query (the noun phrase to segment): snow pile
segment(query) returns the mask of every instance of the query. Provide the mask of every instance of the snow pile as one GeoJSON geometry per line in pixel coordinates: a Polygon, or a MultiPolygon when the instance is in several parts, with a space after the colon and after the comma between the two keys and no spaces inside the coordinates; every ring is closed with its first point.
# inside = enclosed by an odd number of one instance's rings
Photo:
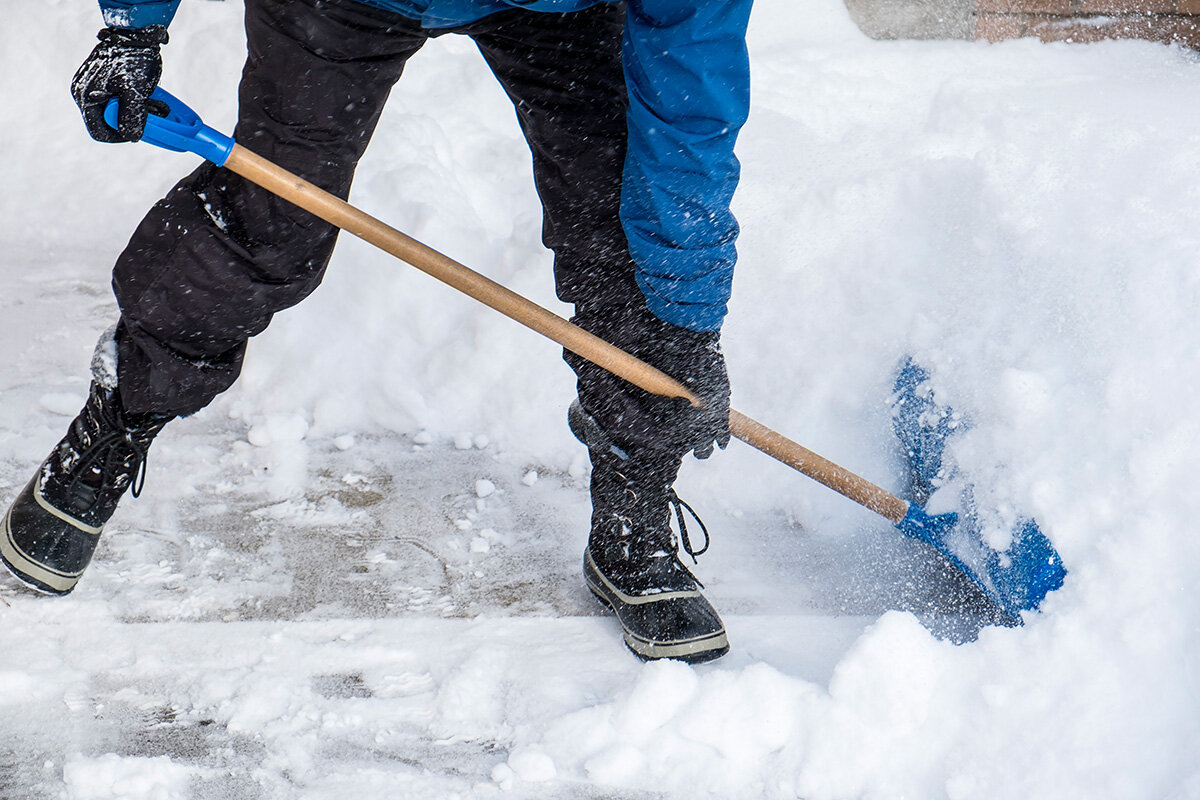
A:
{"type": "MultiPolygon", "coordinates": [[[[988,628],[970,645],[951,645],[899,610],[845,627],[822,599],[777,618],[729,614],[733,655],[711,666],[639,665],[618,649],[611,629],[595,619],[352,620],[350,641],[330,622],[187,623],[192,615],[223,613],[249,594],[267,606],[301,576],[274,576],[253,549],[197,552],[166,510],[161,562],[143,559],[149,547],[96,568],[100,586],[132,585],[111,616],[85,595],[53,608],[24,601],[0,609],[14,646],[0,666],[0,710],[20,741],[43,741],[21,714],[71,701],[81,675],[145,683],[263,764],[246,780],[212,777],[203,758],[110,746],[102,736],[57,754],[56,779],[15,768],[24,786],[52,786],[66,797],[187,796],[188,786],[245,797],[412,791],[412,796],[583,796],[640,791],[674,797],[935,798],[1200,797],[1200,596],[1200,497],[1200,377],[1196,219],[1200,219],[1200,64],[1183,51],[1130,41],[1089,46],[870,41],[856,32],[838,0],[760,0],[753,22],[754,113],[739,146],[745,174],[737,202],[742,257],[725,338],[738,408],[888,488],[903,488],[886,403],[895,366],[910,352],[931,369],[940,395],[972,419],[954,452],[989,508],[1034,515],[1070,569],[1067,584],[1019,629],[988,628]],[[155,620],[153,648],[123,618],[155,620]],[[402,775],[384,753],[404,751],[413,762],[402,775]],[[177,570],[171,547],[192,554],[177,570]]],[[[579,450],[561,423],[574,386],[556,347],[362,244],[344,238],[324,286],[252,344],[242,382],[184,430],[208,426],[197,450],[165,442],[157,452],[180,469],[173,497],[253,474],[272,501],[259,515],[338,528],[358,520],[350,499],[376,492],[369,479],[344,480],[337,501],[306,499],[313,464],[362,451],[369,436],[402,434],[446,458],[503,452],[495,471],[425,493],[433,504],[455,491],[459,562],[496,558],[534,542],[513,518],[486,514],[556,497],[544,475],[579,474],[579,450]],[[249,439],[229,453],[216,448],[213,431],[249,439]]],[[[0,88],[20,119],[0,132],[7,163],[0,275],[24,294],[0,297],[1,327],[13,353],[1,377],[6,493],[43,454],[29,429],[53,436],[73,406],[94,340],[112,319],[103,297],[89,299],[87,318],[18,352],[57,314],[26,305],[68,265],[82,264],[96,286],[146,205],[195,159],[134,147],[90,146],[64,87],[88,48],[99,16],[66,0],[10,0],[0,38],[0,88]]],[[[377,216],[558,312],[527,159],[510,106],[468,41],[444,37],[416,57],[395,92],[351,199],[377,216]]],[[[896,535],[885,522],[744,448],[733,446],[710,464],[686,466],[681,492],[738,520],[777,515],[830,542],[896,535]]],[[[237,4],[187,1],[172,31],[163,84],[227,130],[241,57],[237,4]]],[[[715,598],[756,581],[737,560],[740,548],[785,552],[791,532],[725,528],[703,570],[715,598]]],[[[381,565],[424,558],[414,545],[403,558],[372,544],[362,562],[381,565]]],[[[73,729],[61,708],[47,722],[53,732],[73,729]]],[[[761,589],[759,601],[777,613],[783,601],[761,589]]],[[[146,688],[131,709],[163,701],[146,688]]]]}
{"type": "Polygon", "coordinates": [[[64,767],[64,779],[71,797],[81,800],[122,800],[133,797],[148,800],[168,800],[182,796],[195,770],[174,763],[166,756],[151,758],[122,758],[114,754],[107,754],[97,759],[80,759],[71,761],[64,767]]]}

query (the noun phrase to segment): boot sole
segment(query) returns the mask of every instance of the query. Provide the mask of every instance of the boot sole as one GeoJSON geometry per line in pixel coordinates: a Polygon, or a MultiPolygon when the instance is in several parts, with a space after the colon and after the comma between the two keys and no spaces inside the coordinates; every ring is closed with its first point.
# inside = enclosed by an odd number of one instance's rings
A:
{"type": "MultiPolygon", "coordinates": [[[[714,660],[726,654],[730,649],[726,632],[724,628],[700,636],[665,641],[649,639],[630,630],[622,618],[618,605],[629,606],[620,599],[619,590],[609,585],[592,562],[589,551],[585,559],[585,581],[593,596],[605,607],[614,613],[622,626],[626,646],[634,655],[643,660],[673,659],[692,664],[703,663],[714,660]]],[[[665,594],[654,598],[660,601],[683,595],[702,597],[699,592],[665,594]]]]}

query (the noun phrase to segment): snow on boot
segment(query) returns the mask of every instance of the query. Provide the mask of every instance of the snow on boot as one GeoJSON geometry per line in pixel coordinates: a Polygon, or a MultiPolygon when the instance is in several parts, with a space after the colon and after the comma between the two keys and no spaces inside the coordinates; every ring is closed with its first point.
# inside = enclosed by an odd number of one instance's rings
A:
{"type": "Polygon", "coordinates": [[[646,660],[666,658],[696,663],[712,660],[729,651],[725,627],[713,607],[701,593],[701,584],[678,558],[678,544],[671,528],[672,507],[678,520],[683,548],[693,559],[707,548],[707,530],[703,549],[693,551],[681,510],[693,511],[679,500],[672,487],[683,458],[655,453],[630,454],[615,445],[576,401],[568,412],[571,430],[588,447],[593,467],[591,482],[593,517],[583,568],[588,587],[599,600],[614,611],[624,630],[625,643],[634,654],[646,660]]]}
{"type": "Polygon", "coordinates": [[[58,595],[70,593],[91,560],[102,529],[128,488],[137,496],[142,488],[147,450],[154,437],[172,417],[164,415],[128,415],[122,410],[118,393],[93,382],[86,405],[72,423],[66,435],[10,507],[0,527],[0,559],[17,578],[43,592],[58,595]]]}

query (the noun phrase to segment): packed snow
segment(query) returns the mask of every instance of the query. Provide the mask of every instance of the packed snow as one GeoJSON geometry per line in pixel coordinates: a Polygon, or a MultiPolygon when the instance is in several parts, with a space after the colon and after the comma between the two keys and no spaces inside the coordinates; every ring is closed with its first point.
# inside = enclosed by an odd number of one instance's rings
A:
{"type": "MultiPolygon", "coordinates": [[[[1033,515],[1064,557],[1068,581],[1018,628],[996,626],[967,586],[884,520],[738,443],[708,462],[688,462],[678,488],[713,531],[712,549],[696,569],[728,624],[732,654],[707,666],[637,662],[583,585],[578,569],[588,520],[586,456],[564,425],[574,381],[554,345],[363,244],[344,236],[324,286],[252,343],[242,381],[205,411],[169,426],[151,451],[145,493],[121,507],[80,587],[68,598],[39,598],[5,578],[0,589],[0,798],[141,798],[1115,798],[1200,798],[1200,495],[1193,486],[1200,469],[1200,270],[1200,62],[1192,52],[1140,42],[1070,44],[869,41],[853,25],[839,0],[759,0],[752,20],[753,114],[739,141],[741,259],[724,339],[738,408],[890,490],[906,490],[887,402],[896,368],[910,353],[931,370],[938,393],[972,420],[951,446],[982,506],[1033,515]]],[[[105,146],[89,141],[66,88],[101,21],[90,1],[6,0],[0,44],[4,194],[0,230],[0,496],[15,496],[83,402],[94,344],[116,315],[107,272],[141,214],[198,160],[141,145],[105,146]]],[[[467,39],[442,37],[411,61],[359,171],[352,202],[557,312],[528,160],[511,107],[467,39]]],[[[165,85],[221,130],[230,130],[243,51],[239,2],[184,1],[165,52],[165,85]]]]}

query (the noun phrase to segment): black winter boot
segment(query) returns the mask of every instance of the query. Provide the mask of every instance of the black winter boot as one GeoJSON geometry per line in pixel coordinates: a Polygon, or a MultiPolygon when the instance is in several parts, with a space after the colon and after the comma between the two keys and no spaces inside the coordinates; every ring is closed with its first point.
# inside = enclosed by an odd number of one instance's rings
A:
{"type": "Polygon", "coordinates": [[[704,548],[693,550],[683,519],[682,508],[693,511],[679,500],[672,487],[683,458],[651,452],[629,453],[614,445],[598,425],[576,402],[568,412],[572,432],[588,446],[593,468],[591,482],[593,510],[591,530],[584,558],[584,577],[593,595],[613,610],[625,631],[625,642],[633,653],[644,660],[666,658],[696,663],[712,660],[728,652],[729,647],[724,625],[713,607],[701,593],[701,584],[679,559],[677,539],[671,528],[672,507],[678,521],[683,549],[694,558],[707,548],[707,530],[704,548]]]}
{"type": "Polygon", "coordinates": [[[125,415],[117,392],[93,383],[86,405],[72,423],[66,435],[10,507],[0,530],[0,558],[15,576],[39,591],[62,596],[70,592],[91,560],[101,532],[126,490],[132,487],[134,496],[140,493],[144,476],[146,453],[154,437],[172,417],[165,415],[125,415]]]}

